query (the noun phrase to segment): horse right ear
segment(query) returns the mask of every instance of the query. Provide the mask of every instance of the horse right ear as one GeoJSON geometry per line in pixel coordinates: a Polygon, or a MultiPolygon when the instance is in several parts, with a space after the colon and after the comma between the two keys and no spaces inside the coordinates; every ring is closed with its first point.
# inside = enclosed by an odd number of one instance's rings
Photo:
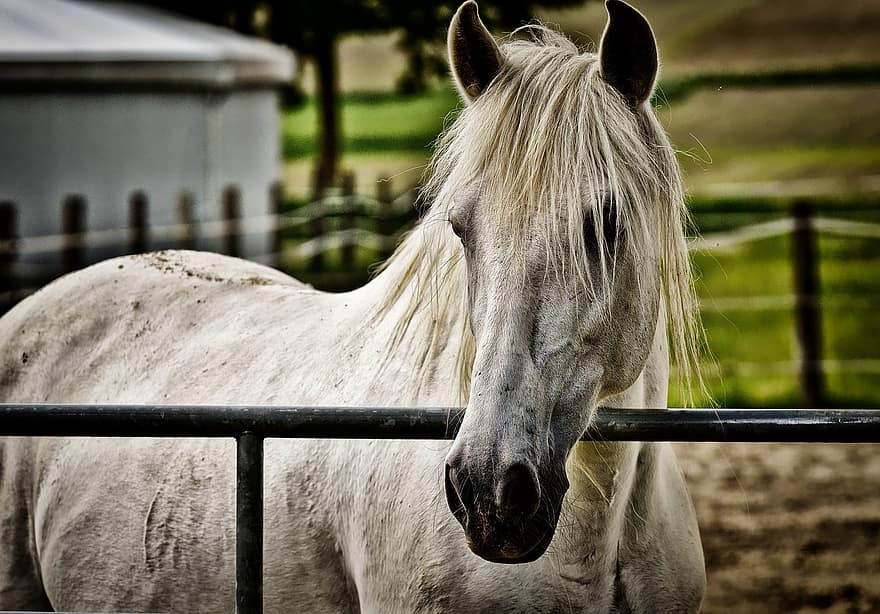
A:
{"type": "Polygon", "coordinates": [[[601,73],[605,81],[618,91],[631,106],[636,107],[649,100],[653,92],[658,70],[658,54],[655,38],[651,27],[646,18],[637,10],[621,0],[606,0],[606,7],[609,19],[602,37],[599,50],[601,73]]]}
{"type": "Polygon", "coordinates": [[[455,82],[465,101],[472,102],[483,93],[502,68],[503,60],[501,52],[496,42],[479,17],[477,4],[473,0],[469,0],[460,6],[451,21],[447,41],[450,64],[455,82]]]}

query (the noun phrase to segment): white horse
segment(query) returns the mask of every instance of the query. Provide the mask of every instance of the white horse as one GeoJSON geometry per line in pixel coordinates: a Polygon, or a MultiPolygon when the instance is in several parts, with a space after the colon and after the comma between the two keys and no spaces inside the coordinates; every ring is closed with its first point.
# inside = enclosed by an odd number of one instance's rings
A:
{"type": "MultiPolygon", "coordinates": [[[[62,278],[19,305],[0,321],[0,402],[448,405],[467,400],[466,414],[456,442],[271,440],[266,445],[265,508],[265,608],[267,612],[689,612],[699,609],[706,580],[693,507],[670,445],[650,443],[578,443],[598,405],[664,408],[671,348],[686,373],[697,329],[682,223],[683,199],[675,156],[649,105],[658,67],[654,35],[642,15],[619,0],[608,0],[609,19],[598,54],[580,53],[568,39],[541,27],[528,28],[533,37],[498,45],[480,21],[474,2],[462,4],[450,26],[449,49],[454,77],[467,105],[440,141],[426,195],[433,205],[372,283],[347,294],[324,294],[264,266],[207,253],[163,252],[112,260],[62,278]]],[[[233,442],[223,440],[20,438],[0,442],[0,609],[220,612],[233,610],[233,442]]]]}

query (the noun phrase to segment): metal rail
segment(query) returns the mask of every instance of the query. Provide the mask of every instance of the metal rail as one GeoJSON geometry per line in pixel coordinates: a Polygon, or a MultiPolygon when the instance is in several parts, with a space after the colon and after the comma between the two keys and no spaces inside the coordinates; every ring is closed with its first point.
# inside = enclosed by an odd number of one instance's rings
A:
{"type": "MultiPolygon", "coordinates": [[[[345,438],[454,439],[464,412],[461,408],[376,408],[350,407],[119,405],[0,404],[0,436],[186,437],[234,437],[237,443],[236,524],[236,613],[241,614],[262,614],[263,486],[263,442],[265,438],[345,438]]],[[[764,442],[880,442],[880,410],[640,410],[599,408],[583,440],[764,442]]]]}
{"type": "Polygon", "coordinates": [[[263,598],[263,438],[251,432],[244,432],[237,437],[236,488],[236,613],[262,613],[263,598]]]}
{"type": "MultiPolygon", "coordinates": [[[[0,436],[219,437],[237,437],[244,432],[264,438],[346,438],[453,439],[463,414],[462,408],[255,406],[0,404],[0,436]]],[[[880,410],[673,409],[668,411],[600,408],[583,438],[590,440],[759,442],[880,442],[880,410]]]]}

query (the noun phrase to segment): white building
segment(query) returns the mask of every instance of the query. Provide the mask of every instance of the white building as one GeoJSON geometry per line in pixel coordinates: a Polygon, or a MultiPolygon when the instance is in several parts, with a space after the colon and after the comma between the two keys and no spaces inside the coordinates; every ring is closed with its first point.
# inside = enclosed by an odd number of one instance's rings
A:
{"type": "MultiPolygon", "coordinates": [[[[60,233],[61,201],[68,194],[82,194],[87,200],[87,226],[90,231],[126,227],[129,216],[127,201],[133,190],[143,190],[149,197],[150,225],[174,224],[177,220],[176,203],[182,190],[193,194],[197,221],[212,221],[221,217],[220,195],[225,186],[236,183],[242,194],[242,216],[262,216],[268,212],[270,184],[280,177],[279,85],[292,79],[295,61],[291,52],[276,45],[136,5],[62,0],[1,0],[0,5],[0,201],[13,201],[18,207],[20,237],[60,233]]],[[[266,235],[247,237],[245,256],[267,252],[266,235]]],[[[203,242],[200,247],[217,247],[203,242]]]]}

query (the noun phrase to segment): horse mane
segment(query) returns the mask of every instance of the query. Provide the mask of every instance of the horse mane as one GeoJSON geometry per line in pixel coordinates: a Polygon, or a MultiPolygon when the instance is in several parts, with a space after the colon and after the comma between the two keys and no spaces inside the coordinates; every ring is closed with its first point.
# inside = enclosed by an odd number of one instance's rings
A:
{"type": "Polygon", "coordinates": [[[475,345],[467,318],[467,281],[462,247],[448,224],[448,211],[469,185],[479,184],[480,206],[488,208],[500,231],[509,234],[512,252],[525,255],[523,240],[537,233],[547,246],[548,269],[568,283],[586,284],[590,293],[607,292],[615,279],[602,210],[610,204],[617,213],[612,219],[637,255],[654,264],[661,280],[671,355],[678,367],[679,383],[687,397],[694,379],[702,386],[697,365],[698,349],[702,336],[683,227],[689,223],[678,164],[668,139],[648,104],[634,112],[617,92],[601,78],[597,54],[581,52],[566,36],[545,27],[532,25],[519,30],[529,37],[509,40],[500,46],[506,61],[501,72],[478,99],[464,108],[438,139],[421,198],[429,205],[420,223],[381,269],[394,278],[379,308],[381,313],[400,301],[407,302],[387,351],[391,355],[411,334],[426,340],[424,363],[450,343],[449,335],[460,336],[457,360],[460,401],[468,400],[475,345]],[[585,222],[593,229],[600,256],[598,275],[592,272],[586,254],[585,222]],[[430,317],[419,312],[430,308],[430,317]]]}

